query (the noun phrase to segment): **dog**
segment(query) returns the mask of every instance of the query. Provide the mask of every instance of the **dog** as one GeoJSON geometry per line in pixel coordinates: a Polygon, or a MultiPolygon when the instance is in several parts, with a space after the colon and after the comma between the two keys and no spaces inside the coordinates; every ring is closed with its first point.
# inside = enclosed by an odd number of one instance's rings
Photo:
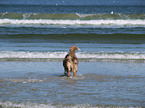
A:
{"type": "Polygon", "coordinates": [[[64,73],[65,77],[67,75],[69,78],[70,76],[70,72],[72,72],[74,77],[76,76],[76,74],[78,67],[78,63],[79,63],[77,58],[75,54],[75,50],[81,50],[75,45],[73,45],[70,49],[69,53],[66,55],[63,61],[64,73]]]}

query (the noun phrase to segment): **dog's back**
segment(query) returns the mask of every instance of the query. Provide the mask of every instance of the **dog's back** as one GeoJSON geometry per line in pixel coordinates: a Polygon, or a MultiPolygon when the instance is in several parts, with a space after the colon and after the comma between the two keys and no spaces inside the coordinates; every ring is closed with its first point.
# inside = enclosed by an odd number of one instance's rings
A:
{"type": "Polygon", "coordinates": [[[75,50],[79,50],[79,48],[74,45],[70,48],[70,51],[65,57],[63,61],[64,71],[65,69],[64,75],[67,75],[67,73],[69,78],[70,76],[69,72],[71,72],[69,71],[73,72],[74,78],[75,76],[77,71],[78,65],[78,60],[75,54],[75,50]]]}
{"type": "Polygon", "coordinates": [[[73,65],[78,65],[78,60],[76,56],[73,56],[73,57],[68,54],[67,54],[64,60],[63,61],[63,65],[66,71],[67,71],[68,67],[68,65],[71,67],[69,68],[73,68],[73,65]],[[69,65],[70,63],[71,65],[69,65]]]}

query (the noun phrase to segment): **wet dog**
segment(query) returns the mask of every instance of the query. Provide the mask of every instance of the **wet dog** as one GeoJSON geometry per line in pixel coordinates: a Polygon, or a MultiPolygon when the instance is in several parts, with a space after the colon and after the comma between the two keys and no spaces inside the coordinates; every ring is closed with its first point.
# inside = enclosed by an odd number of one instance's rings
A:
{"type": "Polygon", "coordinates": [[[75,54],[75,50],[81,50],[75,45],[73,45],[70,49],[70,51],[65,57],[63,61],[64,71],[65,69],[64,75],[68,75],[66,76],[70,77],[70,72],[72,72],[74,77],[76,76],[76,74],[78,66],[78,60],[75,54]]]}

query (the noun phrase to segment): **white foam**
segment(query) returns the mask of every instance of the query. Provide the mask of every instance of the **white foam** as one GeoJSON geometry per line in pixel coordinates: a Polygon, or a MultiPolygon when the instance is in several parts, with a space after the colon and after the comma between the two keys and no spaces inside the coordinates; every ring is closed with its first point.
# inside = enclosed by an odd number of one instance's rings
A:
{"type": "Polygon", "coordinates": [[[76,15],[80,16],[78,17],[82,17],[93,16],[97,14],[82,14],[76,13],[76,15]]]}
{"type": "Polygon", "coordinates": [[[0,51],[0,58],[64,58],[67,53],[68,52],[22,52],[24,51],[20,52],[6,51],[0,51]]]}
{"type": "Polygon", "coordinates": [[[20,25],[18,26],[27,25],[69,25],[73,26],[78,25],[85,26],[83,25],[87,26],[85,25],[101,26],[130,26],[128,27],[133,26],[145,26],[145,20],[138,19],[136,20],[130,20],[132,19],[126,20],[110,20],[112,19],[108,20],[110,19],[102,20],[54,20],[40,19],[36,20],[35,18],[34,20],[28,19],[30,20],[26,19],[0,19],[0,25],[20,25]]]}
{"type": "Polygon", "coordinates": [[[48,104],[30,103],[31,102],[23,103],[19,103],[8,101],[6,102],[0,102],[0,104],[2,107],[3,108],[13,108],[17,107],[24,108],[103,108],[103,106],[100,106],[96,107],[98,106],[93,106],[89,104],[82,104],[70,105],[66,105],[66,106],[62,104],[56,104],[58,105],[53,104],[53,105],[48,103],[48,104]]]}
{"type": "Polygon", "coordinates": [[[13,108],[17,107],[24,108],[56,108],[56,107],[50,104],[44,104],[30,103],[18,103],[20,104],[13,102],[8,101],[6,102],[0,102],[0,106],[1,104],[3,108],[9,108],[9,107],[13,108]]]}
{"type": "Polygon", "coordinates": [[[106,52],[102,52],[104,53],[98,52],[100,53],[78,53],[78,57],[81,58],[90,58],[94,59],[92,58],[97,59],[145,59],[145,53],[137,53],[139,52],[131,53],[126,53],[122,52],[124,53],[114,52],[112,53],[108,52],[110,53],[106,52]]]}
{"type": "Polygon", "coordinates": [[[28,79],[24,79],[20,78],[22,79],[7,79],[8,81],[21,83],[26,84],[27,83],[31,83],[44,82],[47,80],[43,79],[37,79],[35,78],[31,79],[33,78],[28,79]]]}
{"type": "MultiPolygon", "coordinates": [[[[145,53],[141,52],[143,53],[137,52],[127,52],[129,53],[123,52],[101,52],[89,53],[83,52],[80,52],[76,53],[76,54],[79,59],[130,59],[139,60],[137,59],[145,60],[145,53]]],[[[47,58],[45,59],[53,58],[57,59],[60,58],[62,59],[66,56],[67,52],[21,52],[5,51],[0,51],[0,58],[47,58]]]]}
{"type": "MultiPolygon", "coordinates": [[[[104,108],[105,106],[104,105],[100,105],[96,106],[97,105],[94,106],[90,104],[80,104],[70,105],[66,105],[60,104],[56,105],[52,104],[54,105],[50,104],[43,104],[39,103],[41,104],[37,103],[29,103],[31,102],[23,103],[19,103],[8,101],[4,102],[0,102],[0,104],[2,107],[3,108],[13,108],[17,107],[24,108],[104,108]]],[[[130,106],[128,107],[126,108],[135,108],[137,107],[130,106]]],[[[122,106],[116,106],[118,108],[122,108],[122,106]]],[[[115,106],[111,106],[110,104],[110,107],[115,107],[115,106]]],[[[107,108],[109,108],[108,106],[107,108]]],[[[140,108],[139,106],[138,108],[140,108]]]]}

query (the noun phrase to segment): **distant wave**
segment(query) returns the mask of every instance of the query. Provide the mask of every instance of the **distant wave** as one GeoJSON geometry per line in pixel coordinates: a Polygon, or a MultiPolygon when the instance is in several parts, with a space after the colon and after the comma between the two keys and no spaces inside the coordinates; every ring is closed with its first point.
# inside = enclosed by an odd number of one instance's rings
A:
{"type": "Polygon", "coordinates": [[[145,14],[121,14],[123,13],[117,14],[104,14],[106,13],[102,14],[97,13],[95,14],[88,14],[72,13],[11,13],[5,12],[7,13],[0,13],[0,19],[7,19],[5,18],[10,19],[49,19],[56,20],[56,19],[58,20],[63,19],[74,20],[78,19],[79,20],[89,20],[104,19],[125,19],[123,20],[128,19],[145,19],[145,14]]]}
{"type": "MultiPolygon", "coordinates": [[[[145,52],[98,52],[92,53],[84,52],[80,52],[76,54],[79,59],[84,60],[94,61],[99,60],[145,60],[145,52]]],[[[38,60],[39,58],[40,62],[42,58],[42,60],[47,59],[45,60],[49,59],[53,60],[54,58],[57,62],[57,58],[59,60],[64,58],[67,53],[68,52],[21,52],[5,51],[0,51],[0,57],[1,61],[3,59],[11,60],[9,59],[16,61],[14,60],[23,59],[29,59],[36,60],[34,59],[38,60]]]]}
{"type": "Polygon", "coordinates": [[[70,13],[46,13],[48,14],[40,13],[0,13],[0,25],[3,26],[7,25],[24,26],[43,26],[41,25],[50,26],[54,25],[57,26],[59,25],[64,26],[71,26],[80,27],[89,26],[106,27],[145,27],[145,14],[88,14],[70,13]]]}

